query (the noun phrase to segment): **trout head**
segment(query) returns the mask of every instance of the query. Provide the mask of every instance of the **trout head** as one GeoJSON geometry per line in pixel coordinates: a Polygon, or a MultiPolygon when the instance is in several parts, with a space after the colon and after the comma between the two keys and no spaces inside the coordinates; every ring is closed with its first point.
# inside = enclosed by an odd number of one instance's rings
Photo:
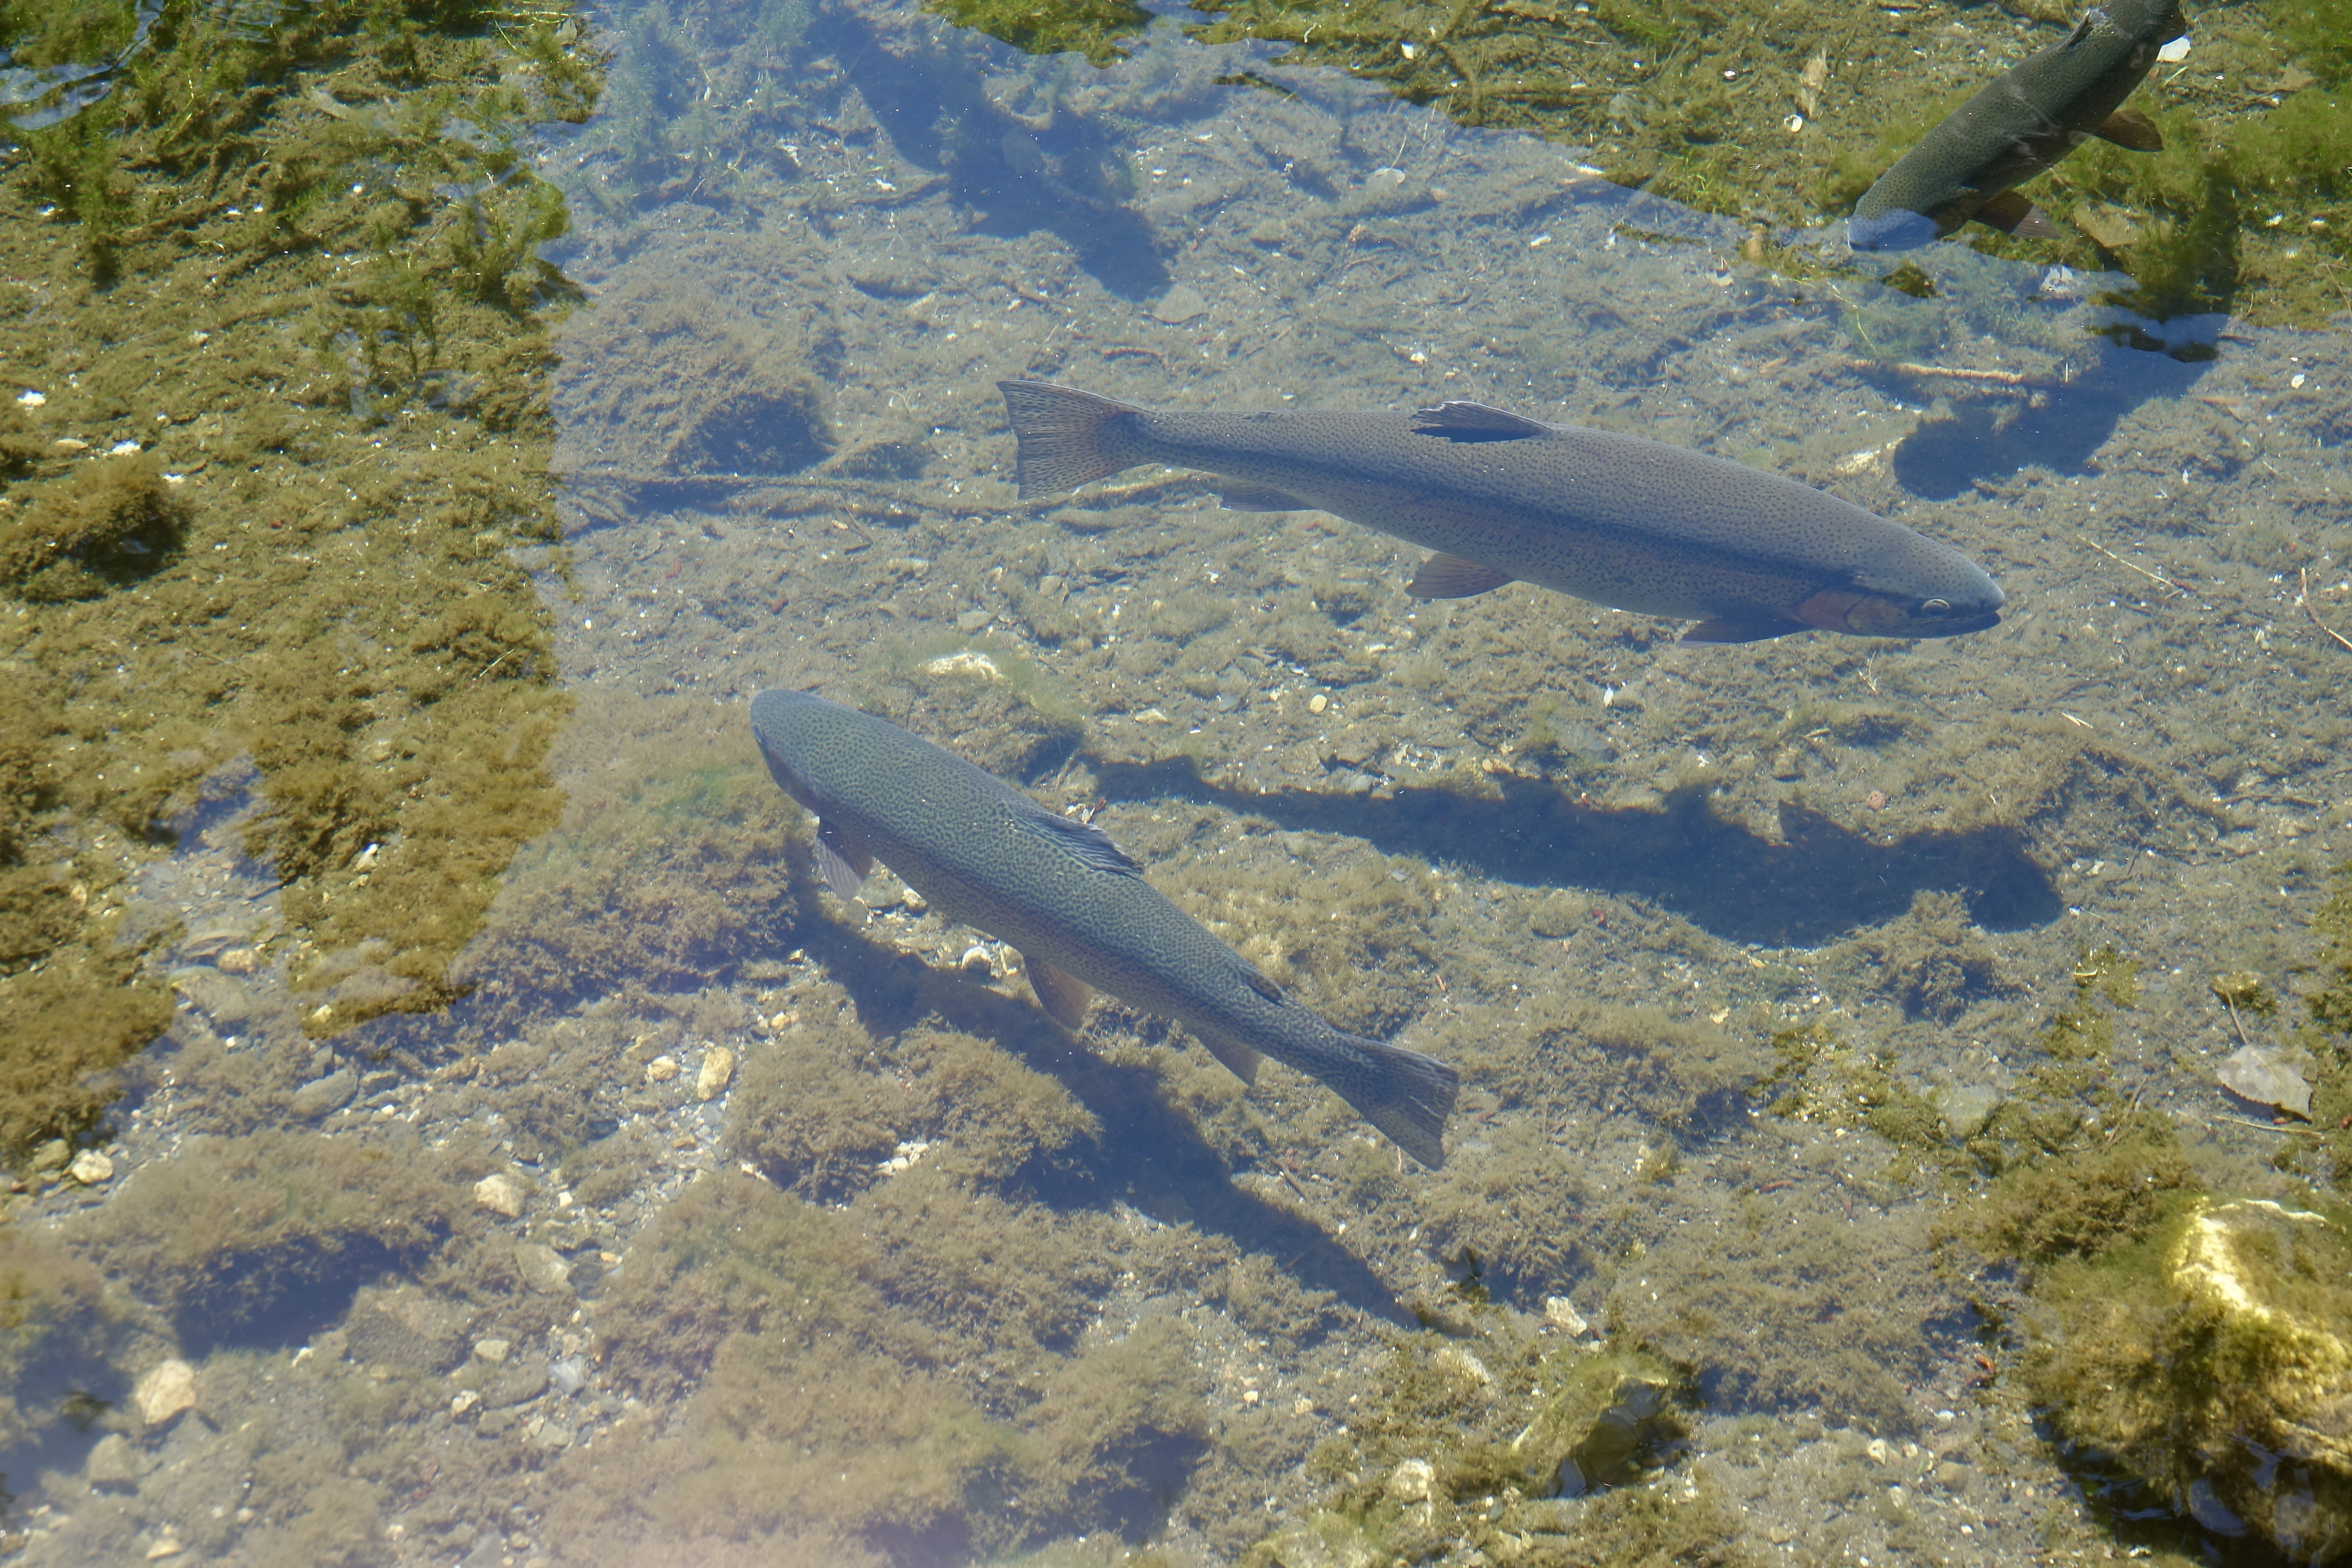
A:
{"type": "Polygon", "coordinates": [[[1798,605],[1794,615],[1803,625],[1819,629],[1858,636],[1919,638],[1950,637],[1983,630],[1998,623],[2005,595],[1988,581],[1989,594],[1963,601],[1939,596],[1917,597],[1884,590],[1840,587],[1819,590],[1798,605]]]}

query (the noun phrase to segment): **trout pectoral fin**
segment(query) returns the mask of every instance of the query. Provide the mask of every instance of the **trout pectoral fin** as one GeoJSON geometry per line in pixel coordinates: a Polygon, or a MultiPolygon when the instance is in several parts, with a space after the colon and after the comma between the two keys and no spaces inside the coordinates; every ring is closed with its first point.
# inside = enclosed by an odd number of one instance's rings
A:
{"type": "Polygon", "coordinates": [[[1760,617],[1749,619],[1722,617],[1699,622],[1687,628],[1679,640],[1684,644],[1703,646],[1744,643],[1769,639],[1805,630],[1805,626],[1793,620],[1760,617]]]}
{"type": "Polygon", "coordinates": [[[2160,130],[2146,112],[2133,109],[2118,109],[2092,132],[2093,135],[2131,151],[2143,152],[2159,151],[2165,146],[2160,130]]]}
{"type": "Polygon", "coordinates": [[[1973,214],[1975,220],[1995,229],[2023,238],[2052,238],[2057,236],[2057,229],[2043,213],[2025,197],[2013,191],[2003,191],[1990,198],[1973,214]]]}
{"type": "Polygon", "coordinates": [[[1195,1032],[1205,1047],[1247,1086],[1254,1086],[1257,1068],[1263,1058],[1260,1053],[1246,1045],[1196,1027],[1195,1032]]]}
{"type": "Polygon", "coordinates": [[[1025,952],[1022,955],[1033,990],[1045,1011],[1066,1028],[1075,1032],[1080,1029],[1094,992],[1089,984],[1025,952]]]}
{"type": "Polygon", "coordinates": [[[829,888],[845,902],[855,898],[874,863],[874,856],[863,843],[831,821],[820,821],[816,833],[815,856],[819,870],[829,888]]]}
{"type": "Polygon", "coordinates": [[[1425,560],[1406,589],[1412,597],[1423,599],[1444,599],[1465,598],[1493,590],[1515,580],[1509,574],[1484,563],[1442,553],[1425,560]]]}
{"type": "Polygon", "coordinates": [[[1221,483],[1217,488],[1221,509],[1244,512],[1268,512],[1318,510],[1311,504],[1277,489],[1262,485],[1240,483],[1221,483]]]}

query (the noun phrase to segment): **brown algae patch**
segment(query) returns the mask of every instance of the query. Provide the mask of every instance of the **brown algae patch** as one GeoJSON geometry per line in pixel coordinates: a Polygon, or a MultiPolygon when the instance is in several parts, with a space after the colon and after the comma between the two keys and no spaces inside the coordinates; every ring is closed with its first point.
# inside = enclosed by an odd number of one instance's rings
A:
{"type": "MultiPolygon", "coordinates": [[[[547,616],[508,547],[551,532],[544,318],[566,289],[531,248],[564,227],[561,200],[525,166],[530,126],[588,112],[598,68],[567,15],[440,6],[408,12],[336,2],[289,13],[263,32],[224,7],[171,9],[105,99],[0,147],[0,371],[11,386],[0,447],[0,666],[14,693],[0,749],[0,1007],[11,1015],[0,1147],[89,1123],[103,1098],[102,1070],[141,1046],[170,1016],[117,942],[124,878],[171,844],[205,777],[240,756],[258,765],[262,803],[247,846],[284,880],[285,929],[267,951],[318,994],[310,1026],[329,1032],[387,1009],[433,1007],[453,994],[444,971],[477,922],[514,847],[551,822],[558,802],[542,761],[565,709],[548,649],[547,616]]],[[[5,12],[6,38],[23,66],[71,61],[94,46],[88,7],[30,3],[5,12]]]]}

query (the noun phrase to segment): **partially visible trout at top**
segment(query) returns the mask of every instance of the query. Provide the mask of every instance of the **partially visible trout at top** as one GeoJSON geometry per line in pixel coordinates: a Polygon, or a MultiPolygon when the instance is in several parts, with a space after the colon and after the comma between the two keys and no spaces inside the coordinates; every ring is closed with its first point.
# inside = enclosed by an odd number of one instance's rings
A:
{"type": "Polygon", "coordinates": [[[2136,152],[2161,149],[2161,133],[2147,114],[2118,107],[2144,79],[2164,46],[2189,32],[2176,0],[2116,0],[2110,7],[2090,9],[2063,38],[2041,49],[1989,84],[1928,132],[1864,194],[1848,224],[1853,249],[1877,251],[1915,248],[1973,221],[2007,232],[2042,237],[2056,232],[2046,218],[2012,187],[2045,171],[2093,136],[2136,152]]]}
{"type": "Polygon", "coordinates": [[[1215,474],[1223,505],[1240,510],[1319,510],[1440,552],[1422,565],[1409,590],[1419,598],[1465,598],[1518,580],[1618,609],[1695,621],[1684,642],[1741,643],[1812,629],[1885,637],[1949,637],[1994,626],[2005,595],[1984,571],[1958,552],[1807,485],[1722,458],[1614,432],[1545,423],[1473,402],[1449,402],[1413,413],[1285,411],[1205,413],[1151,410],[1050,383],[999,382],[1018,441],[1018,480],[1023,497],[1065,490],[1148,461],[1215,474]]]}
{"type": "Polygon", "coordinates": [[[1320,1080],[1424,1166],[1443,1165],[1442,1132],[1458,1090],[1455,1068],[1411,1049],[1345,1033],[1300,1004],[1148,884],[1137,864],[1093,825],[1053,813],[973,764],[882,719],[805,693],[769,689],[753,699],[750,720],[767,764],[782,788],[819,816],[815,858],[827,884],[846,901],[878,858],[949,918],[975,927],[1018,948],[1040,1005],[1066,1028],[1079,1030],[1095,988],[1183,1024],[1229,1068],[1250,1082],[1263,1055],[1320,1080]]]}

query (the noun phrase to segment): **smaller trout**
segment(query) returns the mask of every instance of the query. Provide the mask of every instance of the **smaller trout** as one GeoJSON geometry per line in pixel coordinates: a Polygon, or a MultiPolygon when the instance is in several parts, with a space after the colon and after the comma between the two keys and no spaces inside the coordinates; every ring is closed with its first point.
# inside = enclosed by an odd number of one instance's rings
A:
{"type": "Polygon", "coordinates": [[[1420,1053],[1342,1032],[1293,999],[1144,880],[1139,867],[1093,825],[1053,814],[975,765],[884,720],[799,691],[768,690],[754,698],[750,717],[771,774],[788,794],[819,817],[815,859],[828,887],[847,901],[878,858],[946,915],[1019,949],[1038,1003],[1063,1026],[1077,1032],[1096,988],[1187,1026],[1229,1069],[1249,1083],[1263,1055],[1325,1083],[1418,1162],[1433,1169],[1443,1165],[1442,1132],[1456,1095],[1456,1069],[1420,1053]]]}
{"type": "Polygon", "coordinates": [[[1864,194],[1849,222],[1849,241],[1856,251],[1914,249],[1974,221],[2005,232],[2045,238],[2056,232],[2044,216],[2011,187],[2047,170],[2093,136],[2136,152],[2160,150],[2162,136],[2147,114],[2118,108],[2149,71],[2160,47],[2189,31],[2176,0],[2115,0],[2110,7],[2090,9],[2065,37],[2038,51],[1991,82],[1929,132],[1864,194]]]}

